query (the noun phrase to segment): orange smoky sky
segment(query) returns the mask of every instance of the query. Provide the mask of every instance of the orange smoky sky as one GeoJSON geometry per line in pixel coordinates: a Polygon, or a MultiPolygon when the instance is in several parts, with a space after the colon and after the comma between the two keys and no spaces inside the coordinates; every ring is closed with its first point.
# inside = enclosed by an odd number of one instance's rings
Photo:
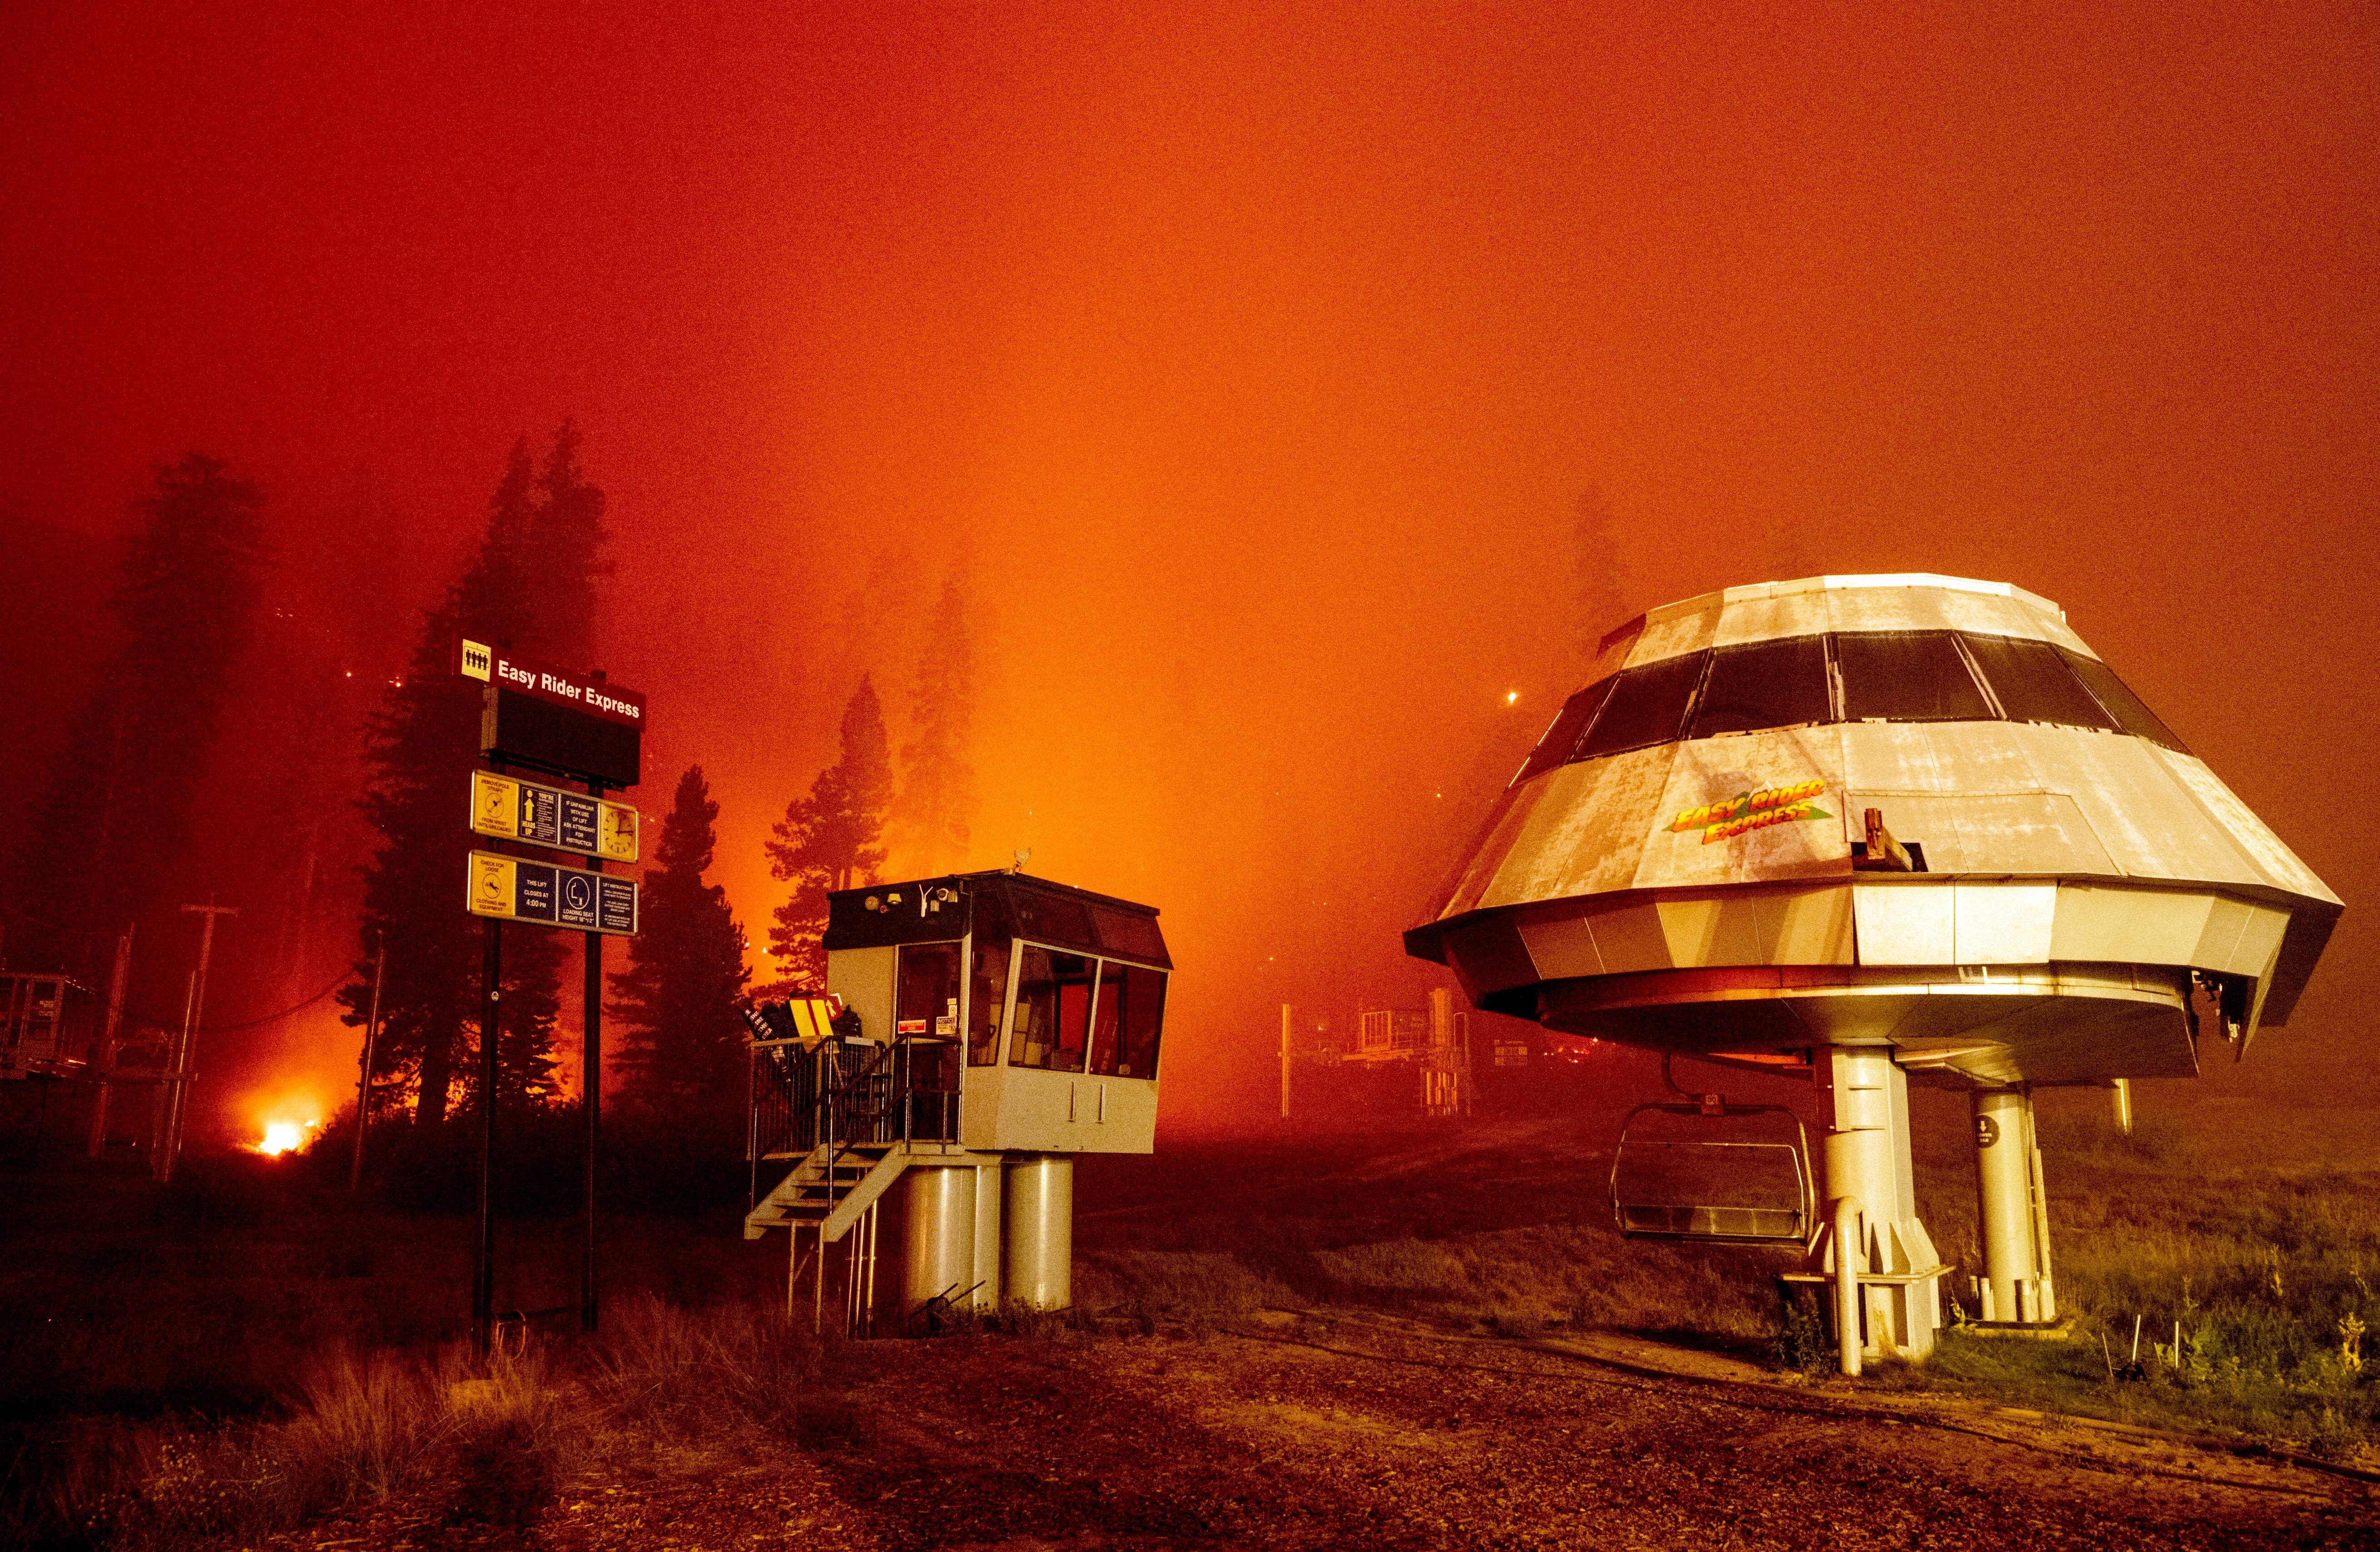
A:
{"type": "MultiPolygon", "coordinates": [[[[965,576],[979,638],[977,857],[1161,905],[1182,969],[1168,1060],[1170,1113],[1194,1119],[1261,1099],[1281,1004],[1415,1003],[1434,974],[1399,948],[1463,826],[1571,687],[1588,640],[1645,607],[1729,584],[1821,572],[1932,570],[2011,581],[2049,597],[2350,905],[2289,1037],[2347,1041],[2371,963],[2374,600],[2380,20],[2368,6],[1832,7],[1327,6],[106,6],[20,7],[0,62],[0,513],[84,533],[115,532],[150,463],[200,446],[266,481],[281,524],[303,525],[363,467],[407,521],[406,585],[426,603],[461,562],[512,439],[577,418],[614,535],[603,667],[651,697],[645,807],[699,760],[723,806],[718,875],[757,940],[778,896],[759,849],[769,824],[832,758],[836,712],[865,669],[898,721],[942,577],[965,576]],[[1582,606],[1573,513],[1592,487],[1610,512],[1619,564],[1582,606]]],[[[352,1035],[324,1028],[327,1070],[352,1071],[352,1035]]]]}

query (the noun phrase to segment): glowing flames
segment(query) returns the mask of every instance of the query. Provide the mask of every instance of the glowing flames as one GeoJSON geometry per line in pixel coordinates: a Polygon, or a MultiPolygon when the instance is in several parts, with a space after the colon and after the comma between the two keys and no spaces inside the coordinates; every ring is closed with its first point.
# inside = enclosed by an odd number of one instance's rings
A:
{"type": "Polygon", "coordinates": [[[287,1121],[267,1121],[261,1141],[255,1146],[255,1151],[269,1157],[277,1157],[302,1148],[321,1124],[320,1120],[308,1120],[304,1122],[287,1121]]]}

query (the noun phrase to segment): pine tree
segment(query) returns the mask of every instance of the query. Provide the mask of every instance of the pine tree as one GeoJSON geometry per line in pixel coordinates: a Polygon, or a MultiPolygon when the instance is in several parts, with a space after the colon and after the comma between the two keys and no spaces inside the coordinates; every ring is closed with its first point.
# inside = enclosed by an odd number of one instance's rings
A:
{"type": "Polygon", "coordinates": [[[48,963],[93,976],[115,935],[135,919],[170,907],[176,864],[188,850],[198,797],[237,666],[249,643],[261,594],[265,550],[258,487],[231,476],[222,461],[194,452],[157,470],[154,491],[133,505],[145,524],[130,541],[112,604],[128,639],[107,664],[55,768],[18,861],[13,952],[21,962],[48,963]]]}
{"type": "Polygon", "coordinates": [[[703,882],[716,845],[714,825],[719,811],[698,764],[683,773],[654,857],[660,867],[643,877],[640,930],[629,942],[627,969],[612,975],[613,1013],[624,1025],[617,1055],[625,1102],[680,1121],[731,1111],[741,1100],[746,1064],[744,1025],[735,1007],[747,978],[745,934],[734,918],[722,886],[703,882]]]}
{"type": "MultiPolygon", "coordinates": [[[[526,438],[516,443],[491,503],[481,548],[467,574],[427,617],[407,669],[393,684],[367,733],[366,760],[372,772],[362,805],[380,842],[368,869],[358,981],[340,991],[350,1025],[362,1023],[370,999],[370,957],[377,943],[387,947],[382,1035],[375,1048],[375,1077],[413,1086],[416,1121],[431,1126],[444,1121],[458,1083],[476,1099],[483,926],[461,909],[459,891],[470,840],[460,818],[468,773],[477,764],[480,685],[458,674],[453,654],[457,637],[511,643],[538,656],[583,658],[601,534],[602,496],[577,470],[577,432],[565,422],[540,478],[526,438]]],[[[501,1103],[544,1103],[558,1092],[553,1052],[564,940],[559,933],[532,928],[505,934],[498,1098],[501,1103]]]]}
{"type": "Polygon", "coordinates": [[[964,865],[978,805],[973,764],[967,758],[974,709],[972,656],[963,594],[955,577],[945,581],[932,625],[921,644],[911,705],[912,739],[900,748],[902,785],[892,810],[894,836],[916,874],[935,874],[964,865]]]}
{"type": "Polygon", "coordinates": [[[819,776],[807,798],[791,801],[768,846],[772,879],[795,883],[791,897],[774,911],[769,951],[788,987],[823,988],[825,964],[822,943],[830,891],[875,881],[887,855],[881,842],[892,781],[880,704],[865,674],[844,711],[841,728],[841,758],[819,776]]]}

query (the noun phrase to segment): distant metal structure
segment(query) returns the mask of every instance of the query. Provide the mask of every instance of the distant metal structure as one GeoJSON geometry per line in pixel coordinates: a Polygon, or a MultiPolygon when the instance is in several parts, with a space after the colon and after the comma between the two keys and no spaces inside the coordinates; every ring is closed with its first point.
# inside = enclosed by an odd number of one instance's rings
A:
{"type": "Polygon", "coordinates": [[[1162,1018],[1172,964],[1153,908],[1004,870],[871,885],[830,895],[827,996],[752,1008],[752,1076],[747,1152],[754,1176],[746,1238],[789,1231],[788,1311],[808,1270],[814,1323],[824,1325],[829,1247],[843,1244],[840,1304],[844,1329],[865,1335],[874,1320],[879,1209],[894,1183],[905,1180],[900,1310],[905,1320],[929,1326],[951,1312],[1070,1306],[1074,1157],[1087,1153],[1146,1153],[1153,1148],[1162,1018]],[[762,1170],[791,1166],[762,1193],[762,1170]]]}
{"type": "Polygon", "coordinates": [[[63,973],[0,972],[0,1081],[36,1079],[82,1079],[91,1070],[100,1033],[99,1001],[91,990],[63,973]]]}
{"type": "Polygon", "coordinates": [[[1911,1075],[1972,1091],[1984,1235],[1979,1299],[1986,1323],[2040,1328],[2057,1315],[2032,1089],[2196,1073],[2202,1010],[2239,1051],[2290,1013],[2343,908],[2338,897],[2095,656],[2052,602],[2005,584],[1913,574],[1818,577],[1731,588],[1658,609],[1607,637],[1590,685],[1570,699],[1515,778],[1407,951],[1451,966],[1473,1003],[1561,1031],[1810,1077],[1826,1089],[1832,1122],[1824,1147],[1828,1219],[1808,1239],[1805,1279],[1835,1283],[1847,1368],[1866,1355],[1932,1348],[1944,1265],[1915,1211],[1906,1091],[1911,1075]]]}

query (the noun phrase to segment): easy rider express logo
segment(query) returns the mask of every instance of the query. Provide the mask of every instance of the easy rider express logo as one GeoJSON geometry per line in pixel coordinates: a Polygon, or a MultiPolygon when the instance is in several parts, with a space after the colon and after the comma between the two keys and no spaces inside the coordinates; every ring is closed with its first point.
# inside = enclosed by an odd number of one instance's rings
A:
{"type": "Polygon", "coordinates": [[[1703,844],[1731,839],[1753,831],[1781,824],[1833,818],[1812,801],[1826,791],[1824,780],[1811,780],[1793,784],[1742,794],[1732,798],[1681,811],[1668,829],[1677,834],[1700,828],[1703,844]]]}

